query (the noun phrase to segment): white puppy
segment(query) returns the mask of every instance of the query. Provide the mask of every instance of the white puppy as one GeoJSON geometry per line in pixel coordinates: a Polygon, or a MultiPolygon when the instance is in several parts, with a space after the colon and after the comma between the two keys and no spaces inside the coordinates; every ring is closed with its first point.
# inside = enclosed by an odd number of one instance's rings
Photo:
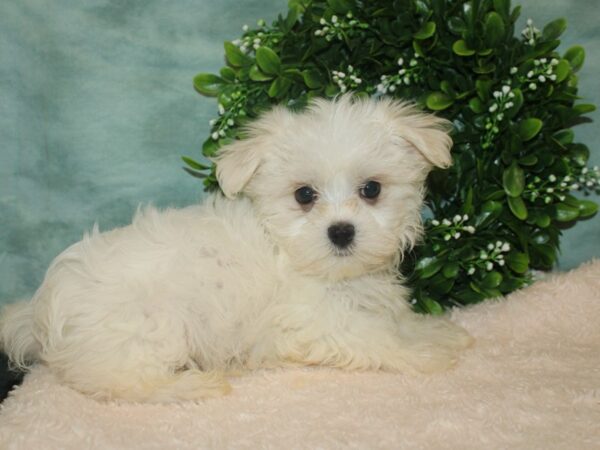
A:
{"type": "Polygon", "coordinates": [[[295,365],[323,365],[347,369],[433,372],[453,366],[460,351],[472,342],[465,331],[442,318],[418,316],[406,304],[408,292],[400,283],[397,269],[402,252],[413,244],[421,231],[420,212],[426,175],[433,166],[445,167],[451,163],[447,121],[419,112],[411,105],[388,100],[355,100],[346,95],[333,102],[318,99],[303,113],[293,113],[279,106],[249,126],[247,138],[224,147],[217,158],[217,177],[226,196],[212,195],[202,205],[160,212],[150,207],[137,213],[132,225],[104,233],[94,231],[56,257],[32,301],[7,307],[0,322],[0,341],[15,365],[22,368],[37,360],[45,364],[65,383],[96,398],[154,402],[170,402],[222,394],[230,389],[223,375],[238,369],[295,365]]]}

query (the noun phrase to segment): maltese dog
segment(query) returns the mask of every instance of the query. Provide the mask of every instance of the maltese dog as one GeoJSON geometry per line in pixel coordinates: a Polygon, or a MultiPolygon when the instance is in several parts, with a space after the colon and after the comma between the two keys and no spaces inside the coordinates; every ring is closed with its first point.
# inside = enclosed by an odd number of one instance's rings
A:
{"type": "Polygon", "coordinates": [[[152,402],[172,402],[220,395],[229,391],[226,375],[246,369],[317,365],[353,370],[377,370],[430,373],[450,368],[472,340],[464,330],[444,318],[415,315],[406,302],[409,295],[397,270],[403,253],[415,243],[422,231],[420,215],[426,177],[431,168],[451,165],[449,122],[419,111],[411,104],[385,99],[357,99],[347,95],[334,101],[314,100],[304,112],[294,113],[283,107],[276,107],[246,127],[247,137],[223,147],[216,158],[218,180],[224,194],[210,195],[203,204],[179,210],[144,208],[137,213],[131,225],[100,234],[97,228],[55,258],[33,300],[7,306],[0,320],[0,342],[16,367],[25,368],[37,360],[47,366],[62,382],[94,398],[152,402]]]}

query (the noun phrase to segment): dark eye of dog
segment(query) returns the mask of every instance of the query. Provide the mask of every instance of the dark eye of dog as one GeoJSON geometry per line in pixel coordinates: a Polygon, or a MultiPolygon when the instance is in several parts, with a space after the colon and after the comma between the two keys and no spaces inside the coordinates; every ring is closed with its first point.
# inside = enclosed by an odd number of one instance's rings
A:
{"type": "Polygon", "coordinates": [[[376,199],[379,195],[381,191],[381,185],[379,182],[371,180],[366,183],[360,190],[360,195],[364,198],[370,200],[376,199]]]}
{"type": "Polygon", "coordinates": [[[316,197],[316,193],[312,187],[308,186],[302,186],[295,191],[295,198],[298,203],[302,205],[307,205],[313,202],[316,197]]]}

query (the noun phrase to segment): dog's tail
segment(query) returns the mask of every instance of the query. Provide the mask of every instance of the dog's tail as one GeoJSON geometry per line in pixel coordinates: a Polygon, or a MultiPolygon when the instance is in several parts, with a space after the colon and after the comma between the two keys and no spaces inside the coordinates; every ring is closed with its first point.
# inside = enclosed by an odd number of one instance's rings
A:
{"type": "Polygon", "coordinates": [[[39,344],[36,340],[33,334],[33,310],[31,302],[27,301],[22,301],[11,304],[5,306],[0,314],[0,347],[9,357],[11,367],[22,370],[26,370],[39,352],[39,344]]]}

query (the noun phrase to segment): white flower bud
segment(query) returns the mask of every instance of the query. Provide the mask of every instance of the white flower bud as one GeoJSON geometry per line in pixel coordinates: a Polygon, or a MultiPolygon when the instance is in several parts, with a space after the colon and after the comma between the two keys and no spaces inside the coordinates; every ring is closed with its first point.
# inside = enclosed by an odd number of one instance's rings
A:
{"type": "Polygon", "coordinates": [[[506,85],[505,84],[502,88],[502,92],[505,94],[508,94],[511,90],[510,86],[506,85]]]}
{"type": "Polygon", "coordinates": [[[331,20],[332,23],[336,23],[338,21],[338,17],[336,15],[332,15],[331,20]]]}
{"type": "Polygon", "coordinates": [[[445,234],[444,236],[444,240],[447,241],[449,241],[451,239],[451,235],[449,234],[445,234]]]}
{"type": "Polygon", "coordinates": [[[532,26],[533,22],[534,21],[530,18],[528,18],[526,22],[528,26],[532,26]]]}
{"type": "Polygon", "coordinates": [[[395,92],[396,88],[396,86],[395,85],[391,85],[389,88],[390,93],[391,92],[395,92]]]}
{"type": "Polygon", "coordinates": [[[500,98],[502,96],[502,92],[500,91],[494,91],[493,93],[493,97],[496,98],[500,98]]]}
{"type": "Polygon", "coordinates": [[[533,70],[531,70],[527,73],[527,77],[529,78],[533,78],[534,76],[535,75],[533,70]]]}
{"type": "Polygon", "coordinates": [[[530,45],[534,45],[535,43],[535,41],[532,37],[531,40],[530,38],[528,42],[529,44],[530,45]]]}
{"type": "Polygon", "coordinates": [[[510,72],[511,75],[513,75],[517,73],[518,72],[518,68],[516,67],[511,67],[510,72]]]}
{"type": "Polygon", "coordinates": [[[462,218],[463,221],[467,221],[469,218],[470,217],[466,214],[464,214],[462,218]]]}
{"type": "Polygon", "coordinates": [[[542,64],[546,64],[547,60],[546,58],[541,58],[540,61],[542,64]]]}
{"type": "Polygon", "coordinates": [[[537,85],[534,83],[530,83],[528,87],[529,87],[530,90],[535,90],[537,89],[537,85]]]}
{"type": "Polygon", "coordinates": [[[220,115],[223,115],[225,111],[225,109],[223,105],[219,103],[218,106],[218,111],[220,115]]]}
{"type": "Polygon", "coordinates": [[[486,264],[486,269],[487,271],[491,271],[493,268],[493,263],[488,261],[486,264]]]}
{"type": "Polygon", "coordinates": [[[407,85],[411,84],[410,83],[410,78],[407,74],[405,77],[404,75],[403,82],[407,85]]]}
{"type": "Polygon", "coordinates": [[[467,272],[468,275],[473,275],[475,272],[476,271],[474,267],[470,267],[467,272]]]}
{"type": "Polygon", "coordinates": [[[543,83],[547,80],[546,79],[544,75],[539,75],[538,78],[539,81],[543,83]]]}
{"type": "Polygon", "coordinates": [[[549,181],[551,182],[555,182],[556,180],[556,176],[554,174],[550,174],[548,178],[549,181]]]}
{"type": "Polygon", "coordinates": [[[442,219],[444,220],[442,221],[443,225],[447,226],[451,225],[451,223],[448,219],[444,218],[446,219],[442,219]]]}
{"type": "Polygon", "coordinates": [[[461,233],[460,232],[456,232],[454,236],[454,239],[459,239],[461,235],[461,233]]]}
{"type": "Polygon", "coordinates": [[[489,250],[493,250],[494,249],[494,245],[491,243],[487,245],[487,249],[489,250]]]}
{"type": "Polygon", "coordinates": [[[459,223],[462,219],[463,218],[459,215],[455,215],[453,219],[454,224],[455,223],[459,223]]]}
{"type": "Polygon", "coordinates": [[[327,23],[324,18],[321,18],[319,22],[321,25],[325,25],[327,23]]]}
{"type": "Polygon", "coordinates": [[[404,61],[402,57],[400,57],[397,62],[399,66],[402,66],[404,62],[404,61]]]}
{"type": "Polygon", "coordinates": [[[490,113],[492,113],[496,111],[498,109],[498,105],[495,103],[491,105],[488,110],[489,110],[490,113]]]}
{"type": "Polygon", "coordinates": [[[242,30],[245,32],[247,32],[249,28],[247,24],[245,24],[242,26],[242,30]]]}
{"type": "Polygon", "coordinates": [[[501,248],[503,252],[507,252],[510,251],[510,247],[511,248],[509,243],[507,242],[505,242],[502,246],[502,248],[501,248]]]}
{"type": "Polygon", "coordinates": [[[218,132],[214,132],[211,134],[211,138],[214,140],[218,140],[219,138],[219,134],[218,132]]]}
{"type": "Polygon", "coordinates": [[[503,260],[499,260],[498,263],[500,266],[504,266],[505,265],[505,261],[503,260]]]}
{"type": "Polygon", "coordinates": [[[559,60],[555,58],[553,58],[550,62],[551,65],[554,66],[555,66],[559,64],[559,60]]]}
{"type": "Polygon", "coordinates": [[[431,221],[432,225],[437,226],[441,225],[440,224],[440,222],[438,220],[434,219],[431,221]]]}

